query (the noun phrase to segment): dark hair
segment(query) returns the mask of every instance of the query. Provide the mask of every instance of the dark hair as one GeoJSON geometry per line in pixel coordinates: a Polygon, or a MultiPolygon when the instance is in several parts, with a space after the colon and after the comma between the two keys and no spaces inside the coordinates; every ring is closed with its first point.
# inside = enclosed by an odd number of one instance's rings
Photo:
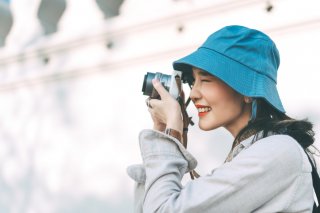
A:
{"type": "MultiPolygon", "coordinates": [[[[238,142],[250,136],[262,131],[262,137],[266,137],[271,131],[274,134],[281,134],[288,135],[295,139],[301,146],[304,150],[310,152],[309,148],[314,142],[314,135],[313,126],[311,122],[306,119],[302,120],[296,120],[289,117],[284,113],[277,110],[264,99],[260,98],[256,99],[257,103],[257,110],[256,119],[249,122],[247,126],[242,129],[236,137],[233,144],[232,149],[236,146],[238,142]]],[[[315,146],[313,148],[317,150],[315,146]]]]}

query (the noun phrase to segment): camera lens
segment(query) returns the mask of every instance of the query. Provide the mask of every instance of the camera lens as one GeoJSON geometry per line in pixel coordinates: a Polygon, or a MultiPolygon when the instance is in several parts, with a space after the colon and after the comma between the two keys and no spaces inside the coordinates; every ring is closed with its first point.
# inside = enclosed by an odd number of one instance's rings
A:
{"type": "Polygon", "coordinates": [[[168,75],[157,72],[155,78],[159,80],[167,91],[169,91],[170,87],[171,77],[171,75],[168,75]]]}
{"type": "Polygon", "coordinates": [[[154,80],[155,74],[153,73],[147,72],[147,73],[144,77],[144,79],[142,89],[143,95],[151,96],[153,88],[152,81],[153,78],[154,80]]]}
{"type": "Polygon", "coordinates": [[[159,72],[155,73],[153,73],[147,72],[147,73],[144,77],[144,79],[142,89],[143,95],[149,96],[152,98],[159,98],[157,93],[153,86],[152,81],[152,79],[158,79],[162,84],[167,91],[169,91],[170,87],[171,77],[171,75],[166,75],[159,72]]]}

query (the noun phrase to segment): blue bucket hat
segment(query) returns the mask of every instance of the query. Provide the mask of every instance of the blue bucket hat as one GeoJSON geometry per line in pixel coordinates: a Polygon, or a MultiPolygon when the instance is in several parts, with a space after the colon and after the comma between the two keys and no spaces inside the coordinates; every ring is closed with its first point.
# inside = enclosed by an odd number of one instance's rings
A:
{"type": "MultiPolygon", "coordinates": [[[[269,102],[272,106],[281,112],[286,113],[282,104],[276,87],[277,81],[277,72],[280,62],[279,53],[274,42],[265,34],[257,30],[251,29],[241,26],[227,26],[210,35],[201,47],[189,55],[173,62],[173,69],[185,72],[192,72],[192,66],[201,69],[217,77],[223,81],[236,91],[245,96],[256,98],[258,97],[263,98],[269,102]]],[[[252,104],[256,106],[256,101],[252,104]]],[[[252,109],[256,112],[256,107],[252,109]]]]}

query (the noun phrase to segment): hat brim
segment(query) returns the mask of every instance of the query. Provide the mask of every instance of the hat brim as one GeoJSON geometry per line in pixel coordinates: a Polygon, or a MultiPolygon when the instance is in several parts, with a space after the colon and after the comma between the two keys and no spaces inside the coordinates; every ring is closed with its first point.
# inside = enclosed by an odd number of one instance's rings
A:
{"type": "Polygon", "coordinates": [[[261,97],[268,101],[274,107],[281,112],[285,113],[285,111],[282,104],[276,87],[276,83],[271,79],[265,75],[262,74],[257,71],[250,68],[216,51],[201,47],[197,50],[189,55],[178,60],[173,63],[173,68],[180,71],[185,72],[192,72],[192,66],[203,70],[217,77],[223,81],[227,84],[232,88],[241,94],[250,97],[261,97]]]}

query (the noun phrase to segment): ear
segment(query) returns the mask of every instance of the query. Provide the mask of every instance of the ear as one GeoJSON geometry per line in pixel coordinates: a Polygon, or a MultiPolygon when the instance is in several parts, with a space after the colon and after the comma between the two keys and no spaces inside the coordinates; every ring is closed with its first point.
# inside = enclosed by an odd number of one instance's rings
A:
{"type": "Polygon", "coordinates": [[[244,96],[244,102],[248,104],[248,103],[252,103],[252,98],[250,97],[244,96]]]}

